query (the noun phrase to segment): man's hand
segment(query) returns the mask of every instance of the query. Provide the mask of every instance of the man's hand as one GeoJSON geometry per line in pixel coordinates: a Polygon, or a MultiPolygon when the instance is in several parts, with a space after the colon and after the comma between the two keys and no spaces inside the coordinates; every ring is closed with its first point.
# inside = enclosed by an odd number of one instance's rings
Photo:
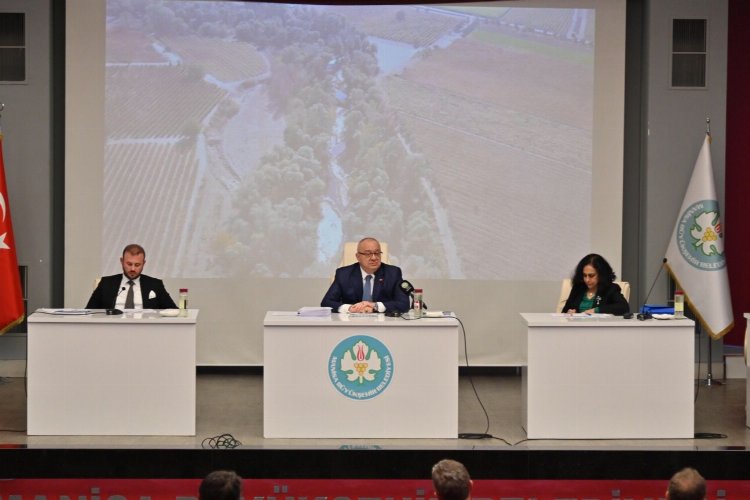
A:
{"type": "Polygon", "coordinates": [[[370,313],[374,312],[375,308],[375,304],[367,301],[363,301],[358,303],[354,304],[350,307],[349,311],[353,313],[370,313]]]}

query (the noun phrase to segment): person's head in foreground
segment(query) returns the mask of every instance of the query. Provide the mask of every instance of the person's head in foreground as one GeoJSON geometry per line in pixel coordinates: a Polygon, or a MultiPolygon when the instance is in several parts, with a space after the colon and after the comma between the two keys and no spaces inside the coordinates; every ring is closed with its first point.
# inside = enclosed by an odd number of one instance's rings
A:
{"type": "Polygon", "coordinates": [[[242,492],[242,478],[233,471],[222,470],[218,470],[210,473],[203,479],[199,487],[199,500],[239,500],[242,492]]]}
{"type": "Polygon", "coordinates": [[[667,500],[705,500],[706,496],[706,484],[704,479],[697,470],[688,467],[681,470],[673,475],[670,480],[666,494],[667,500]]]}
{"type": "Polygon", "coordinates": [[[441,500],[466,500],[470,499],[473,484],[468,472],[464,465],[459,462],[445,458],[434,465],[431,474],[436,497],[441,500]]]}

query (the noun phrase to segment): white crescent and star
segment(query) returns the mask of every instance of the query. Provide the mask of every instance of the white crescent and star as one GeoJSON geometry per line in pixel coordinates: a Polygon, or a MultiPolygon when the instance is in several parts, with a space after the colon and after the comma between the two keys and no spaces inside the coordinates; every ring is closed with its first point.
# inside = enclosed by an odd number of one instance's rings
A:
{"type": "MultiPolygon", "coordinates": [[[[2,193],[0,193],[0,208],[2,212],[2,218],[0,222],[4,222],[6,217],[6,205],[4,197],[2,193]]],[[[5,249],[10,249],[10,247],[5,243],[5,239],[7,232],[0,234],[0,250],[5,249]]]]}

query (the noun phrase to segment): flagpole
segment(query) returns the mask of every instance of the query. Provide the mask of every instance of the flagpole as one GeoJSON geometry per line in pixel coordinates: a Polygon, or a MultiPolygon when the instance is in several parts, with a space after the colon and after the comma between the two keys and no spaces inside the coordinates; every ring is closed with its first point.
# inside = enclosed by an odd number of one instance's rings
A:
{"type": "MultiPolygon", "coordinates": [[[[709,334],[707,337],[708,354],[707,363],[707,371],[706,378],[700,382],[707,387],[710,387],[714,385],[723,385],[722,381],[714,381],[713,378],[712,368],[713,364],[712,349],[712,338],[709,334]]],[[[710,117],[706,116],[706,132],[710,144],[711,140],[710,121],[710,117]]],[[[698,340],[700,343],[701,337],[701,326],[699,321],[696,321],[696,328],[698,335],[698,340]]]]}
{"type": "MultiPolygon", "coordinates": [[[[710,387],[716,385],[724,385],[721,381],[717,380],[713,380],[712,365],[712,344],[713,340],[710,335],[707,335],[708,352],[707,367],[707,371],[706,378],[701,380],[701,384],[707,387],[710,387]]],[[[701,340],[701,326],[699,321],[695,322],[698,341],[699,343],[701,340]]]]}

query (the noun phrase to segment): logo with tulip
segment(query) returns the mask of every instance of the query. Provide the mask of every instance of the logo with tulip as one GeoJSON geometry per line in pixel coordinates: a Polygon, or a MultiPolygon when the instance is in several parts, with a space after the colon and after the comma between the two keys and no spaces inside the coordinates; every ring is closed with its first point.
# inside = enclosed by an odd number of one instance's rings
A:
{"type": "Polygon", "coordinates": [[[723,240],[723,234],[720,221],[720,214],[717,200],[704,200],[692,204],[683,214],[679,220],[676,235],[679,252],[686,261],[694,267],[703,270],[710,271],[723,269],[726,265],[723,240]]]}
{"type": "Polygon", "coordinates": [[[391,353],[385,345],[377,339],[366,335],[355,335],[340,342],[333,350],[329,358],[328,370],[330,379],[335,389],[348,398],[359,400],[371,399],[382,393],[389,385],[393,376],[393,361],[391,353]]]}

